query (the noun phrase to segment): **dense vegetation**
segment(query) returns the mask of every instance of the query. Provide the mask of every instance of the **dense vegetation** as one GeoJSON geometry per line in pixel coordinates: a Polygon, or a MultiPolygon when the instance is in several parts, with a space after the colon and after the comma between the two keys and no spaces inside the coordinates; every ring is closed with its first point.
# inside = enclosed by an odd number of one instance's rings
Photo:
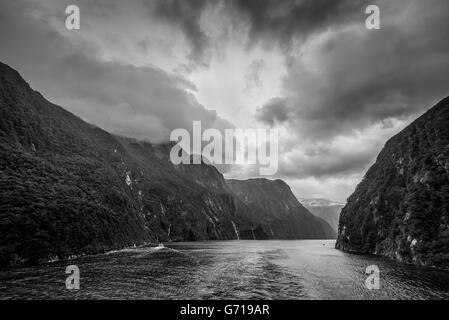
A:
{"type": "Polygon", "coordinates": [[[256,213],[264,227],[266,232],[272,237],[278,239],[329,239],[336,238],[336,233],[327,222],[311,214],[296,198],[287,184],[281,180],[254,179],[244,180],[228,180],[228,184],[231,189],[245,204],[250,210],[256,213]]]}
{"type": "Polygon", "coordinates": [[[401,261],[422,265],[430,265],[449,266],[449,98],[446,98],[419,118],[397,135],[388,141],[379,155],[375,164],[369,169],[364,178],[349,199],[341,214],[337,247],[344,250],[378,254],[395,258],[401,261]]]}
{"type": "Polygon", "coordinates": [[[49,102],[37,92],[33,91],[17,72],[0,62],[0,266],[34,262],[55,258],[63,258],[75,255],[100,252],[146,242],[219,239],[235,239],[237,235],[234,226],[238,229],[242,238],[253,238],[254,229],[257,239],[268,238],[256,213],[252,211],[230,191],[225,180],[216,168],[206,164],[179,166],[172,165],[168,157],[170,145],[158,145],[112,135],[97,127],[90,125],[62,108],[49,102]]]}

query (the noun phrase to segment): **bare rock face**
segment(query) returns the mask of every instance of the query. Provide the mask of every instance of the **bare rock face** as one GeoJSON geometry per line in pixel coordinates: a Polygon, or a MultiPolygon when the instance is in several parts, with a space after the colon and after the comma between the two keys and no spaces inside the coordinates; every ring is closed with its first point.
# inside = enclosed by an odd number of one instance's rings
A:
{"type": "MultiPolygon", "coordinates": [[[[63,258],[75,255],[97,253],[148,242],[247,239],[265,239],[274,237],[267,232],[267,225],[256,212],[232,192],[223,176],[215,167],[206,164],[174,166],[169,160],[170,144],[153,144],[113,135],[84,121],[62,108],[47,101],[40,93],[33,91],[17,72],[4,64],[0,64],[0,266],[35,262],[52,258],[63,258]]],[[[282,236],[280,228],[276,235],[282,236]]]]}
{"type": "Polygon", "coordinates": [[[424,265],[449,266],[449,119],[449,98],[446,98],[431,109],[398,134],[388,141],[375,162],[349,199],[341,214],[339,226],[339,232],[336,247],[347,251],[376,254],[391,257],[403,262],[424,265]]]}

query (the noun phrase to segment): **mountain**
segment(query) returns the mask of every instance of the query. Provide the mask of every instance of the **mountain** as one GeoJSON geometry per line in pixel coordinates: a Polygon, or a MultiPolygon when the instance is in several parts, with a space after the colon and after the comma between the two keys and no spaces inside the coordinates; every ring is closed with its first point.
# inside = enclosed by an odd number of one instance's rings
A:
{"type": "Polygon", "coordinates": [[[273,237],[266,233],[267,225],[260,221],[259,213],[250,208],[232,192],[222,174],[214,167],[206,164],[190,165],[173,165],[168,158],[172,144],[156,144],[113,135],[84,121],[62,108],[49,102],[39,93],[33,90],[17,72],[5,64],[0,64],[0,266],[13,265],[84,254],[91,254],[149,242],[233,239],[265,239],[273,237]]]}
{"type": "Polygon", "coordinates": [[[289,186],[283,180],[270,180],[262,179],[236,180],[227,180],[230,189],[254,212],[256,212],[260,222],[266,227],[268,234],[277,239],[330,239],[336,237],[336,232],[330,227],[328,223],[321,219],[312,215],[297,199],[292,192],[289,186]]]}
{"type": "Polygon", "coordinates": [[[315,198],[313,199],[300,199],[301,204],[305,207],[314,215],[326,221],[333,229],[337,234],[338,230],[339,217],[341,210],[344,206],[344,203],[337,202],[326,199],[315,198]]]}
{"type": "Polygon", "coordinates": [[[341,212],[338,239],[335,247],[346,251],[377,254],[393,258],[403,262],[421,265],[449,266],[449,98],[445,98],[398,134],[388,141],[378,156],[374,165],[369,169],[341,212]]]}
{"type": "MultiPolygon", "coordinates": [[[[63,257],[83,253],[93,253],[150,241],[218,239],[231,239],[235,237],[232,221],[244,223],[243,219],[233,217],[235,210],[232,195],[215,191],[194,181],[168,160],[169,146],[156,146],[149,143],[115,136],[85,122],[60,107],[48,102],[37,92],[33,91],[17,72],[2,64],[0,70],[0,188],[1,192],[0,255],[3,264],[56,256],[63,257]]],[[[205,170],[214,170],[200,165],[200,168],[188,167],[197,174],[205,170]]],[[[216,179],[225,181],[219,173],[215,172],[216,179]]]]}

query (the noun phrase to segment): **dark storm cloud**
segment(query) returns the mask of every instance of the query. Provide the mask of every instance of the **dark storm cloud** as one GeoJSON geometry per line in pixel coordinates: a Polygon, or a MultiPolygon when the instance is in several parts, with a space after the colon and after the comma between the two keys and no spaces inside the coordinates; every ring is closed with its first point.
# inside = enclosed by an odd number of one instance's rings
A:
{"type": "Polygon", "coordinates": [[[286,99],[277,97],[279,98],[274,98],[269,101],[261,107],[257,109],[256,115],[256,119],[272,126],[276,123],[281,123],[285,122],[288,118],[288,109],[286,105],[286,99]]]}
{"type": "Polygon", "coordinates": [[[273,45],[280,46],[284,49],[289,49],[293,40],[304,39],[313,34],[331,27],[335,25],[339,25],[353,21],[362,14],[368,1],[332,0],[228,0],[158,0],[155,5],[153,3],[149,4],[151,15],[179,28],[190,42],[191,46],[190,58],[197,63],[207,64],[207,52],[212,42],[221,39],[210,39],[207,35],[208,30],[204,30],[200,23],[200,19],[205,10],[209,8],[221,8],[222,14],[231,16],[239,22],[234,26],[226,26],[226,28],[241,27],[240,21],[249,26],[250,31],[248,42],[248,48],[260,42],[266,45],[273,45]]]}
{"type": "Polygon", "coordinates": [[[217,3],[215,0],[200,0],[190,1],[168,0],[159,0],[154,4],[150,4],[151,10],[151,14],[167,22],[180,28],[190,42],[191,46],[191,50],[189,57],[194,63],[206,64],[206,53],[210,40],[200,25],[200,18],[203,11],[208,5],[213,5],[217,3]]]}
{"type": "MultiPolygon", "coordinates": [[[[191,42],[192,54],[196,61],[203,61],[208,45],[221,39],[209,39],[200,22],[201,14],[209,7],[222,7],[224,14],[233,15],[249,27],[249,48],[260,43],[288,50],[288,74],[284,82],[285,98],[291,111],[268,106],[260,109],[256,114],[257,118],[271,125],[276,118],[269,118],[281,112],[291,114],[290,123],[312,138],[327,138],[393,118],[403,118],[418,113],[449,93],[446,83],[449,75],[449,42],[447,38],[449,34],[449,2],[442,0],[419,1],[415,0],[384,1],[314,0],[241,0],[193,1],[171,0],[158,2],[152,13],[180,27],[191,42]],[[307,46],[318,37],[327,33],[331,34],[313,49],[320,73],[310,72],[309,61],[302,61],[300,53],[292,51],[292,44],[296,43],[295,49],[304,50],[301,45],[307,46]],[[377,4],[381,10],[382,30],[370,31],[365,28],[365,7],[370,4],[377,4]]],[[[237,23],[232,27],[241,28],[243,24],[237,23]]]]}
{"type": "MultiPolygon", "coordinates": [[[[381,124],[378,130],[383,130],[395,119],[409,119],[416,116],[449,94],[449,19],[449,2],[445,0],[420,1],[416,0],[375,0],[371,1],[327,0],[316,1],[312,0],[228,0],[204,2],[173,0],[156,13],[180,27],[187,26],[184,31],[194,50],[204,54],[210,44],[221,39],[209,39],[199,22],[202,13],[210,6],[222,6],[224,14],[232,15],[237,22],[231,27],[248,29],[248,50],[258,45],[280,48],[285,55],[287,63],[287,74],[283,82],[283,97],[268,102],[255,112],[256,119],[270,125],[277,123],[288,127],[290,133],[296,133],[296,141],[318,141],[329,146],[339,136],[351,137],[367,128],[381,124]],[[365,8],[371,4],[379,5],[381,12],[381,29],[373,31],[365,29],[365,8]]],[[[322,150],[313,155],[303,155],[300,159],[301,169],[295,171],[296,162],[291,170],[288,163],[280,164],[284,174],[303,177],[350,173],[367,167],[374,159],[384,141],[369,141],[363,150],[337,150],[330,154],[322,150]]],[[[200,61],[205,55],[196,54],[200,61]]]]}
{"type": "Polygon", "coordinates": [[[176,128],[191,128],[193,120],[202,120],[205,126],[231,127],[231,125],[217,116],[215,111],[206,110],[188,91],[195,90],[195,86],[186,80],[169,74],[155,67],[138,67],[115,61],[110,61],[99,58],[95,45],[70,41],[70,35],[64,37],[53,29],[44,21],[32,18],[30,10],[35,7],[21,1],[10,2],[0,1],[1,11],[4,15],[0,21],[0,38],[2,45],[0,53],[0,60],[16,68],[33,87],[43,92],[46,97],[89,121],[115,133],[155,141],[168,140],[169,132],[176,128]]]}
{"type": "Polygon", "coordinates": [[[447,41],[449,33],[449,2],[434,0],[429,2],[415,1],[402,1],[397,10],[387,11],[382,15],[382,29],[374,32],[365,29],[352,28],[335,32],[316,45],[311,45],[309,56],[318,62],[318,71],[310,67],[310,61],[304,62],[299,58],[292,64],[284,83],[289,104],[293,106],[291,122],[305,138],[331,139],[337,135],[343,135],[392,118],[399,119],[418,114],[449,94],[449,41],[447,41]]]}
{"type": "MultiPolygon", "coordinates": [[[[139,16],[149,24],[135,24],[139,26],[170,26],[159,35],[164,41],[152,37],[159,28],[144,30],[135,43],[132,36],[125,37],[115,29],[108,33],[108,24],[101,25],[107,31],[95,34],[101,38],[105,34],[114,42],[127,40],[145,54],[164,47],[165,35],[170,43],[172,31],[183,33],[189,44],[187,48],[176,46],[174,50],[182,50],[195,65],[207,66],[210,57],[233,53],[219,51],[228,45],[241,45],[241,39],[247,40],[245,49],[268,49],[286,59],[286,73],[275,99],[268,101],[255,112],[255,118],[264,124],[277,125],[287,133],[289,141],[281,140],[281,161],[278,175],[300,179],[315,177],[319,179],[334,177],[340,178],[359,173],[372,163],[383,144],[398,128],[398,120],[410,120],[449,94],[449,0],[374,0],[370,1],[336,0],[160,0],[156,1],[127,2],[81,1],[81,9],[89,15],[107,17],[112,23],[119,18],[125,31],[127,21],[139,16]],[[370,31],[365,28],[365,9],[368,4],[378,4],[381,10],[381,29],[370,31]],[[145,6],[142,16],[136,13],[143,2],[145,6]],[[224,31],[206,29],[211,25],[224,31]],[[211,17],[227,18],[210,22],[211,17]]],[[[34,87],[44,92],[48,97],[81,116],[111,131],[140,138],[163,138],[173,128],[191,126],[192,119],[204,121],[205,126],[232,126],[201,105],[190,92],[196,90],[193,84],[154,67],[140,67],[98,57],[102,54],[95,44],[81,42],[76,33],[61,35],[43,19],[39,21],[28,15],[40,5],[16,1],[0,0],[0,60],[18,69],[34,87]]],[[[262,67],[256,63],[250,67],[246,78],[250,87],[262,90],[272,81],[263,82],[262,67]]],[[[265,74],[270,76],[270,60],[262,56],[265,74]]],[[[228,70],[230,78],[241,72],[248,70],[228,70]]],[[[68,0],[64,4],[54,3],[62,13],[68,0]]],[[[90,23],[86,18],[82,27],[90,23]]]]}
{"type": "Polygon", "coordinates": [[[286,49],[290,48],[292,40],[299,39],[303,40],[315,33],[337,25],[345,24],[357,18],[365,9],[367,1],[331,0],[286,0],[282,1],[274,0],[268,0],[264,1],[256,0],[232,0],[227,2],[236,9],[248,19],[250,26],[250,45],[262,40],[266,44],[275,43],[286,49]]]}
{"type": "MultiPolygon", "coordinates": [[[[305,178],[310,177],[336,177],[356,173],[365,169],[372,163],[386,140],[397,131],[392,126],[396,119],[410,121],[449,94],[449,19],[449,2],[441,0],[421,1],[374,1],[381,9],[381,30],[369,31],[364,26],[364,13],[358,16],[360,22],[342,17],[329,28],[320,28],[318,22],[313,30],[323,30],[311,36],[304,45],[298,46],[300,53],[289,56],[287,75],[283,81],[284,101],[287,108],[282,114],[289,114],[285,123],[289,133],[294,134],[293,143],[284,143],[284,150],[292,152],[291,158],[280,164],[279,174],[285,177],[305,178]],[[333,142],[341,136],[356,142],[360,135],[377,135],[382,135],[381,139],[368,138],[359,142],[361,146],[351,145],[344,148],[332,146],[333,142]],[[302,142],[323,144],[325,148],[317,148],[312,152],[305,152],[302,142]],[[377,132],[365,133],[369,128],[376,128],[377,132]],[[295,153],[295,149],[303,152],[295,153]]],[[[264,26],[268,26],[269,33],[265,40],[270,40],[274,30],[288,29],[288,25],[274,29],[259,12],[254,19],[259,34],[263,36],[264,26]]],[[[265,107],[258,110],[255,117],[260,121],[273,125],[277,114],[274,107],[265,107]]]]}

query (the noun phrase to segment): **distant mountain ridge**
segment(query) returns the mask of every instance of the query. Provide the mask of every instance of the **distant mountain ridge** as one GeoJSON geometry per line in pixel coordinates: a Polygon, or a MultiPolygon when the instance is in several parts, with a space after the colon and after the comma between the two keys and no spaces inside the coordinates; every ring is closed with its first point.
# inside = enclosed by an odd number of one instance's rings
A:
{"type": "Polygon", "coordinates": [[[345,203],[322,198],[313,198],[309,199],[305,198],[299,198],[300,202],[305,206],[310,207],[315,207],[334,206],[343,206],[346,204],[345,203]]]}
{"type": "Polygon", "coordinates": [[[298,200],[294,195],[289,186],[283,180],[269,180],[261,178],[260,179],[238,180],[228,180],[228,184],[232,191],[249,207],[256,212],[262,221],[269,226],[269,232],[272,237],[282,239],[296,239],[300,233],[302,238],[311,239],[323,238],[328,239],[336,238],[336,232],[322,219],[311,214],[298,200]]]}
{"type": "Polygon", "coordinates": [[[408,263],[449,267],[449,97],[440,102],[387,142],[377,158],[376,162],[367,172],[353,194],[349,197],[347,205],[342,210],[336,247],[347,251],[383,255],[408,263]]]}
{"type": "MultiPolygon", "coordinates": [[[[267,222],[277,224],[276,218],[265,220],[261,219],[258,211],[247,205],[232,192],[222,174],[214,167],[206,164],[194,165],[173,165],[168,159],[170,144],[155,145],[150,143],[113,135],[84,121],[62,108],[47,101],[40,93],[33,91],[16,71],[0,62],[0,235],[0,265],[13,265],[82,254],[97,253],[148,242],[242,239],[266,239],[274,237],[268,231],[271,227],[267,222]]],[[[311,224],[317,238],[326,238],[326,226],[314,220],[311,224]]],[[[298,212],[292,219],[308,219],[308,212],[298,212]]],[[[299,232],[294,234],[289,231],[289,235],[298,238],[310,237],[299,232]]],[[[275,227],[280,237],[283,230],[275,227]]]]}
{"type": "Polygon", "coordinates": [[[337,234],[338,230],[339,217],[341,210],[346,204],[339,202],[321,198],[315,198],[313,199],[300,199],[300,202],[314,215],[326,221],[333,229],[337,234]]]}

